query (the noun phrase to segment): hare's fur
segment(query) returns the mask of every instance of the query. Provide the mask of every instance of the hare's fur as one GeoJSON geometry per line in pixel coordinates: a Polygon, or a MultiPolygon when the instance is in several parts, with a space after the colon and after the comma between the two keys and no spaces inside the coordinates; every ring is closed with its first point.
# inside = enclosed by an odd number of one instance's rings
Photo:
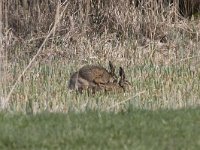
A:
{"type": "Polygon", "coordinates": [[[111,82],[115,82],[117,79],[115,73],[115,69],[111,62],[109,61],[110,72],[109,72],[104,68],[100,66],[90,66],[90,65],[82,67],[79,71],[79,76],[90,82],[93,82],[98,85],[101,84],[105,84],[111,82]]]}
{"type": "Polygon", "coordinates": [[[100,84],[106,84],[112,82],[116,82],[117,80],[115,73],[115,69],[111,62],[109,62],[110,72],[108,71],[104,68],[100,66],[89,65],[82,67],[79,71],[72,74],[69,81],[68,87],[69,89],[78,91],[82,93],[83,89],[84,90],[92,89],[92,92],[95,93],[95,91],[101,90],[100,84]]]}
{"type": "Polygon", "coordinates": [[[87,81],[87,80],[79,76],[79,72],[75,72],[70,78],[68,86],[69,89],[78,91],[78,92],[82,93],[83,90],[87,90],[91,89],[93,94],[94,92],[99,90],[99,88],[95,83],[87,81]]]}

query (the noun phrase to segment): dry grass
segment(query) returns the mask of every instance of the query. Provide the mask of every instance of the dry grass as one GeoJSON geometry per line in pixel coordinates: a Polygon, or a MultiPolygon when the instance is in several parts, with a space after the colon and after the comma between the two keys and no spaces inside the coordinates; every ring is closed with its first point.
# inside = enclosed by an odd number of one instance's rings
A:
{"type": "Polygon", "coordinates": [[[7,62],[1,63],[6,66],[6,78],[3,80],[1,92],[5,96],[1,96],[1,106],[10,111],[18,111],[36,113],[44,110],[65,112],[74,111],[84,111],[88,109],[106,111],[117,111],[126,110],[129,106],[138,107],[144,109],[173,108],[192,107],[199,105],[199,60],[199,50],[200,44],[199,40],[200,24],[199,20],[193,17],[189,19],[180,16],[175,6],[170,6],[162,4],[157,4],[154,0],[150,0],[142,7],[135,8],[129,1],[114,1],[104,2],[100,1],[68,1],[61,3],[55,3],[51,1],[47,3],[36,1],[31,8],[23,5],[18,1],[11,3],[11,1],[4,1],[3,22],[3,31],[4,35],[3,42],[7,62]],[[108,60],[113,61],[118,67],[123,65],[129,79],[134,86],[132,93],[106,95],[101,93],[89,97],[85,94],[81,95],[77,95],[74,93],[69,93],[66,87],[66,83],[69,79],[70,74],[86,64],[99,64],[107,67],[108,60]],[[10,96],[9,101],[5,101],[5,97],[10,91],[17,79],[19,81],[10,96]],[[46,36],[53,27],[52,33],[50,37],[46,36]],[[29,65],[33,57],[32,66],[29,65]],[[32,68],[24,70],[27,66],[32,68]],[[54,29],[53,24],[57,24],[54,29]],[[60,12],[64,12],[62,16],[60,12]],[[46,38],[46,42],[42,41],[46,38]]]}

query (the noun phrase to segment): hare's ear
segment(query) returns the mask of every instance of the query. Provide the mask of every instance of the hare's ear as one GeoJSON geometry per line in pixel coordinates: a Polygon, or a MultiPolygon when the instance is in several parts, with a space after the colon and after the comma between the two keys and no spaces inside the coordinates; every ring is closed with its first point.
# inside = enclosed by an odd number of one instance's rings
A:
{"type": "Polygon", "coordinates": [[[126,80],[125,79],[125,73],[122,67],[120,67],[119,70],[119,76],[120,76],[122,81],[126,80]]]}
{"type": "Polygon", "coordinates": [[[115,75],[115,68],[111,61],[109,61],[109,65],[111,74],[114,75],[115,75]]]}

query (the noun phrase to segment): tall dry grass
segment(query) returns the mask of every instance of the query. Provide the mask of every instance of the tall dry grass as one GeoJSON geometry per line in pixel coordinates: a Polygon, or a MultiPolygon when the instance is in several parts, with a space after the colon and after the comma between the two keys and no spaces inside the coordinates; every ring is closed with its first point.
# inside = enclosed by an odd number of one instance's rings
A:
{"type": "Polygon", "coordinates": [[[175,3],[174,5],[161,1],[158,3],[153,0],[149,0],[142,3],[137,7],[135,7],[134,1],[127,0],[123,1],[114,0],[108,1],[96,0],[68,1],[64,2],[48,0],[42,1],[37,0],[31,3],[29,0],[22,0],[20,1],[4,1],[3,22],[4,32],[7,36],[6,42],[8,49],[8,55],[9,59],[22,59],[25,57],[31,58],[35,54],[53,25],[57,18],[56,13],[58,6],[62,8],[64,4],[68,6],[63,15],[62,19],[54,32],[45,45],[45,51],[41,54],[41,58],[53,56],[64,57],[68,60],[75,59],[79,59],[83,60],[86,56],[99,59],[113,59],[114,55],[119,55],[119,58],[129,55],[135,60],[139,59],[135,55],[138,49],[144,54],[149,55],[150,59],[154,59],[154,53],[158,53],[158,55],[166,55],[171,60],[165,60],[168,62],[180,56],[178,49],[182,44],[180,39],[184,37],[192,40],[191,41],[187,40],[185,47],[189,44],[194,47],[198,39],[199,35],[197,34],[199,29],[198,21],[194,22],[189,21],[181,16],[175,3]],[[155,49],[164,49],[153,52],[149,52],[152,46],[159,47],[155,49]],[[114,48],[117,54],[111,54],[114,48]],[[168,56],[169,50],[173,57],[168,56]],[[120,50],[123,46],[126,51],[120,50]]]}

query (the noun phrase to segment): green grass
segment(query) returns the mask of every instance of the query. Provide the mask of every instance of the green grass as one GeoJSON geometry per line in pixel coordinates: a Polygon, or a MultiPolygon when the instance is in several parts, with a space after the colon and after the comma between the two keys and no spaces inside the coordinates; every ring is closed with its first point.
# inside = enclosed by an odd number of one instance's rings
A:
{"type": "MultiPolygon", "coordinates": [[[[194,72],[190,71],[189,64],[165,66],[156,66],[148,62],[142,65],[132,65],[128,67],[124,67],[127,79],[132,83],[133,87],[131,92],[124,94],[109,94],[99,93],[96,95],[90,96],[84,95],[78,95],[74,92],[70,93],[66,86],[71,73],[77,71],[82,65],[75,65],[71,63],[68,64],[62,61],[56,61],[56,60],[46,64],[43,63],[37,64],[30,70],[24,76],[17,86],[12,95],[7,110],[13,112],[35,113],[44,111],[57,112],[83,112],[87,110],[113,111],[117,112],[122,110],[126,110],[131,103],[135,107],[141,109],[155,109],[166,108],[175,109],[189,107],[197,107],[200,103],[200,77],[198,71],[194,72]]],[[[9,81],[7,87],[7,92],[26,65],[16,63],[11,66],[9,74],[8,73],[9,81]]],[[[121,64],[114,63],[118,68],[121,64]]],[[[106,68],[108,64],[101,64],[106,68]]]]}
{"type": "Polygon", "coordinates": [[[10,114],[4,113],[0,113],[0,150],[9,149],[30,149],[105,149],[119,149],[152,150],[156,149],[163,150],[168,149],[179,150],[188,149],[192,150],[194,149],[198,150],[200,147],[200,130],[199,126],[200,122],[200,108],[195,109],[167,110],[158,110],[154,111],[131,109],[125,112],[115,113],[110,113],[94,111],[86,111],[83,113],[71,113],[67,114],[57,113],[43,113],[35,115],[10,114]]]}

